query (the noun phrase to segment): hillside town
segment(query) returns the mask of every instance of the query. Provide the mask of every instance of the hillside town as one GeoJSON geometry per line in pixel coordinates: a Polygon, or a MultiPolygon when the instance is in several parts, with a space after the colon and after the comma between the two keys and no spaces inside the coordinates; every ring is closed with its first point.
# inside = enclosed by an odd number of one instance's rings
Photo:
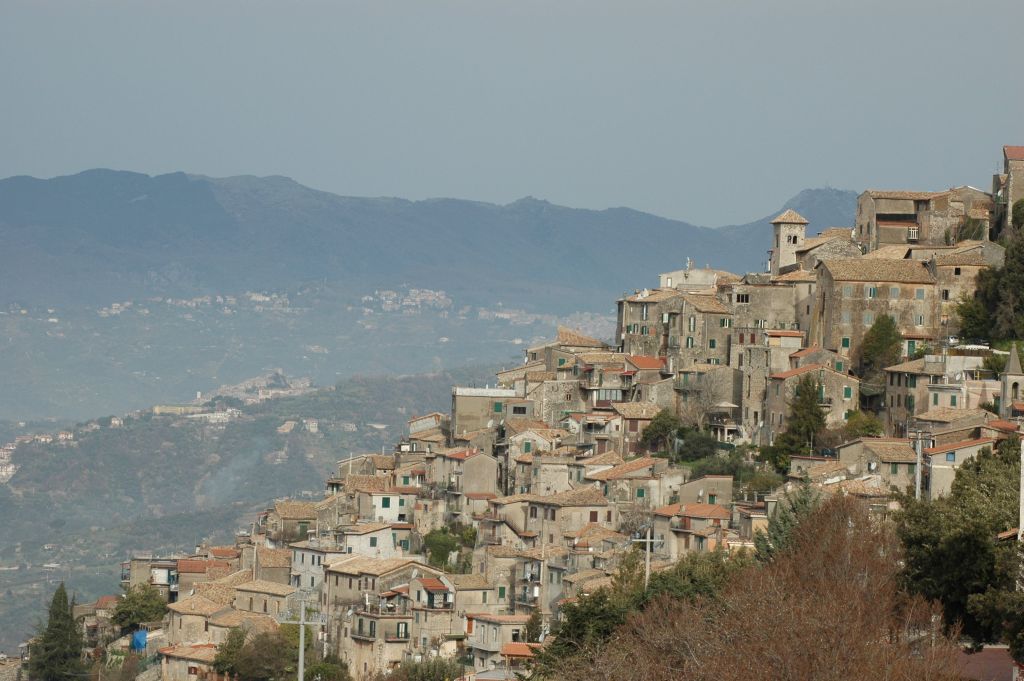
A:
{"type": "MultiPolygon", "coordinates": [[[[341,659],[354,679],[365,679],[435,657],[459,661],[464,679],[508,681],[530,675],[531,662],[551,639],[566,605],[611,584],[624,560],[640,551],[648,578],[691,554],[752,552],[788,492],[807,485],[825,497],[852,497],[883,519],[899,510],[902,493],[933,500],[950,494],[958,468],[1022,432],[1024,372],[1016,346],[1003,350],[964,335],[957,305],[973,297],[979,273],[1004,265],[1005,249],[992,236],[1010,229],[1011,207],[1024,196],[1024,147],[1008,146],[990,191],[964,186],[938,191],[867,190],[860,195],[854,226],[813,225],[792,209],[773,218],[765,272],[733,273],[686,262],[679,270],[657,273],[618,300],[614,338],[605,341],[562,326],[554,339],[525,349],[522,364],[499,371],[492,386],[451,386],[450,411],[416,415],[392,451],[342,458],[317,499],[278,499],[228,545],[199,545],[188,555],[146,555],[144,546],[121,566],[123,588],[154,587],[168,606],[163,620],[144,623],[143,649],[159,658],[159,679],[173,681],[221,678],[213,662],[233,629],[253,635],[304,621],[319,655],[341,659]],[[832,442],[808,442],[773,468],[762,454],[780,447],[794,419],[795,403],[809,384],[832,442]],[[864,372],[865,339],[880,319],[891,318],[899,335],[899,356],[876,372],[864,372]],[[693,467],[688,433],[699,433],[716,458],[739,460],[760,478],[693,467]],[[851,422],[871,413],[879,425],[871,434],[852,433],[851,422]]],[[[110,595],[75,608],[88,646],[133,646],[139,637],[122,638],[111,618],[120,596],[110,595]]],[[[413,304],[388,291],[376,293],[383,310],[399,310],[413,304]]],[[[418,304],[446,308],[451,301],[426,290],[418,304]]],[[[312,420],[282,422],[279,432],[319,427],[312,420]]],[[[0,477],[10,462],[0,452],[0,477]]]]}

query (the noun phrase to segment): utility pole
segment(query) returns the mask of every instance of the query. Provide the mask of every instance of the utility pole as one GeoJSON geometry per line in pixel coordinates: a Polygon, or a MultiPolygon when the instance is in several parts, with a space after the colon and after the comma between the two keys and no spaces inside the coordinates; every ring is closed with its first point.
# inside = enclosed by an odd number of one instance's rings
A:
{"type": "MultiPolygon", "coordinates": [[[[297,681],[303,681],[305,668],[305,625],[307,624],[306,615],[306,607],[309,602],[309,597],[313,595],[311,592],[301,588],[297,593],[298,597],[294,600],[299,604],[299,617],[297,621],[291,619],[291,613],[287,610],[280,614],[277,619],[280,624],[298,624],[299,628],[299,641],[298,658],[297,681]]],[[[323,614],[319,614],[315,620],[320,624],[326,624],[326,619],[323,614]]]]}

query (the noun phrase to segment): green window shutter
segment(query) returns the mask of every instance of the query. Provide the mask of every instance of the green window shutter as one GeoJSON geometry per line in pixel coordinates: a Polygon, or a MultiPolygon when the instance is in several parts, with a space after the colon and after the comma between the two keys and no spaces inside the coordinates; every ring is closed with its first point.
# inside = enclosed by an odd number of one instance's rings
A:
{"type": "Polygon", "coordinates": [[[848,386],[846,386],[843,390],[843,394],[845,399],[849,399],[852,398],[852,388],[848,386]]]}
{"type": "Polygon", "coordinates": [[[382,508],[390,508],[391,502],[391,498],[389,497],[382,497],[382,508]]]}
{"type": "Polygon", "coordinates": [[[939,398],[938,393],[933,393],[932,398],[932,404],[933,406],[937,406],[939,401],[939,398]]]}
{"type": "Polygon", "coordinates": [[[405,505],[405,499],[401,497],[399,499],[399,505],[400,507],[405,505]]]}
{"type": "Polygon", "coordinates": [[[955,394],[950,396],[950,406],[954,406],[953,407],[957,406],[957,397],[955,394]]]}
{"type": "Polygon", "coordinates": [[[558,361],[558,366],[563,366],[565,363],[565,358],[559,358],[558,361]]]}
{"type": "Polygon", "coordinates": [[[850,338],[848,337],[843,337],[841,341],[841,346],[845,349],[849,349],[850,347],[850,338]]]}
{"type": "Polygon", "coordinates": [[[524,452],[526,453],[530,453],[532,449],[532,442],[530,441],[525,441],[524,444],[524,452]]]}
{"type": "Polygon", "coordinates": [[[499,586],[498,589],[498,597],[500,600],[504,600],[506,596],[506,587],[504,586],[499,586]]]}
{"type": "Polygon", "coordinates": [[[890,470],[890,474],[894,475],[898,474],[898,463],[891,463],[890,470]]]}
{"type": "Polygon", "coordinates": [[[493,405],[493,409],[494,413],[501,413],[502,411],[502,403],[500,402],[495,402],[493,405]]]}
{"type": "Polygon", "coordinates": [[[717,495],[713,494],[709,494],[708,499],[708,503],[711,504],[715,504],[717,501],[717,495]]]}
{"type": "Polygon", "coordinates": [[[410,482],[410,480],[409,476],[403,476],[403,485],[407,486],[410,482]]]}
{"type": "Polygon", "coordinates": [[[643,488],[638,488],[636,492],[636,497],[639,498],[644,498],[645,496],[645,489],[643,488]]]}
{"type": "Polygon", "coordinates": [[[370,548],[371,547],[376,547],[377,545],[377,538],[375,537],[371,537],[369,541],[370,548]]]}
{"type": "Polygon", "coordinates": [[[841,373],[844,369],[844,363],[841,361],[836,361],[835,366],[836,371],[841,373]]]}

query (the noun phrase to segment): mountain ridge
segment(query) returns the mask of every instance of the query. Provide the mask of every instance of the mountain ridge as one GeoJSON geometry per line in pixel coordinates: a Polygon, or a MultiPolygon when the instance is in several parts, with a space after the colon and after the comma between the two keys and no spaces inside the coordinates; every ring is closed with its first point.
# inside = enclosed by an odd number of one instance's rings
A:
{"type": "MultiPolygon", "coordinates": [[[[0,232],[14,266],[0,273],[0,284],[11,299],[36,304],[95,304],[123,298],[159,295],[187,296],[243,290],[286,290],[314,280],[331,280],[362,288],[388,287],[397,277],[414,285],[448,290],[473,304],[497,298],[510,305],[556,307],[564,310],[606,308],[611,297],[649,281],[658,272],[677,268],[687,259],[738,272],[759,269],[770,240],[769,216],[743,225],[704,227],[622,206],[596,209],[564,207],[530,195],[504,205],[443,197],[418,200],[346,196],[305,186],[288,177],[243,175],[221,178],[176,172],[153,176],[121,170],[95,169],[49,179],[16,176],[0,180],[0,232]]],[[[793,197],[784,205],[806,213],[813,229],[852,222],[855,194],[841,190],[812,188],[793,197]]]]}

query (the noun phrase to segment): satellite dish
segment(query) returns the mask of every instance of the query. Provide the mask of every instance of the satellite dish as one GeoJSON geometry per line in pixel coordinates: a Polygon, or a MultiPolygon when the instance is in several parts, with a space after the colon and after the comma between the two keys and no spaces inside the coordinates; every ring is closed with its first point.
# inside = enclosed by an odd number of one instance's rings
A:
{"type": "Polygon", "coordinates": [[[957,372],[955,376],[955,380],[960,381],[963,379],[963,372],[957,372]]]}
{"type": "Polygon", "coordinates": [[[416,578],[419,576],[419,572],[418,569],[413,569],[411,575],[411,577],[415,579],[416,578]]]}

